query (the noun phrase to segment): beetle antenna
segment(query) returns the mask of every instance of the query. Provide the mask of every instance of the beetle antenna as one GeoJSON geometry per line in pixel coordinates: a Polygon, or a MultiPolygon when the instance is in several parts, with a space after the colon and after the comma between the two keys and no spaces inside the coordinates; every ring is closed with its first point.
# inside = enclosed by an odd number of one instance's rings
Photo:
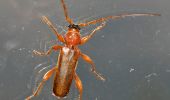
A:
{"type": "Polygon", "coordinates": [[[62,6],[64,10],[64,13],[66,21],[70,24],[73,24],[73,21],[72,20],[68,15],[67,7],[66,6],[64,0],[61,0],[62,6]]]}
{"type": "Polygon", "coordinates": [[[95,24],[101,22],[106,21],[110,19],[114,20],[118,19],[122,19],[127,17],[131,17],[144,16],[160,16],[160,14],[154,13],[124,13],[126,14],[122,14],[113,16],[109,16],[101,18],[91,21],[83,23],[81,23],[77,24],[81,27],[90,26],[88,25],[95,24]]]}

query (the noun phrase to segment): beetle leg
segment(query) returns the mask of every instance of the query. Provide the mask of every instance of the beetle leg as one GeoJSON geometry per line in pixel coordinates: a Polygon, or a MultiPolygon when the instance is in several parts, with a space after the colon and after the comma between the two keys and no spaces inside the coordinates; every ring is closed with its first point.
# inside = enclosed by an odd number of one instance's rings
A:
{"type": "Polygon", "coordinates": [[[64,43],[65,42],[64,37],[60,34],[59,34],[57,30],[52,23],[46,16],[42,16],[42,21],[47,24],[56,35],[59,41],[63,42],[64,43]]]}
{"type": "Polygon", "coordinates": [[[103,81],[105,81],[105,79],[101,74],[96,71],[96,68],[94,63],[90,57],[82,53],[81,52],[81,57],[87,62],[91,64],[92,69],[91,70],[96,76],[98,78],[103,81]]]}
{"type": "Polygon", "coordinates": [[[81,39],[81,45],[87,42],[96,32],[97,31],[103,28],[106,24],[106,22],[103,22],[100,26],[96,27],[90,34],[86,36],[81,39]]]}
{"type": "Polygon", "coordinates": [[[74,76],[75,84],[78,90],[80,95],[79,100],[82,100],[82,97],[83,87],[82,83],[80,79],[76,73],[75,71],[74,76]]]}
{"type": "Polygon", "coordinates": [[[50,54],[52,51],[52,50],[56,50],[55,51],[63,47],[59,45],[54,45],[56,46],[52,46],[48,51],[44,52],[36,51],[38,50],[33,50],[33,54],[41,56],[45,56],[50,54]]]}
{"type": "Polygon", "coordinates": [[[42,88],[45,82],[51,77],[54,72],[58,71],[56,67],[53,68],[46,73],[43,77],[43,79],[38,86],[36,90],[37,91],[34,91],[32,95],[27,97],[26,100],[29,100],[34,97],[38,95],[42,88]]]}

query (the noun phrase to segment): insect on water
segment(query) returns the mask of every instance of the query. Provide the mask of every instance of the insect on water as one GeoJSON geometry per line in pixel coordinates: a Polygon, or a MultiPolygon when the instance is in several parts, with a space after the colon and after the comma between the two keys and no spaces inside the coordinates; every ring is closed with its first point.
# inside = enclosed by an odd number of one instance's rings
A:
{"type": "Polygon", "coordinates": [[[49,27],[55,34],[58,40],[62,42],[64,45],[65,46],[57,45],[57,44],[53,46],[46,52],[41,52],[34,50],[33,53],[40,56],[45,56],[50,54],[53,50],[55,51],[59,50],[60,52],[58,57],[58,61],[56,66],[51,69],[44,75],[42,80],[39,84],[37,88],[33,93],[32,95],[27,97],[26,100],[29,100],[35,96],[37,96],[42,88],[44,83],[55,73],[55,76],[53,86],[53,93],[56,97],[60,97],[61,98],[67,96],[67,95],[69,92],[69,90],[73,79],[75,82],[75,84],[79,92],[79,99],[82,100],[82,96],[83,88],[82,83],[79,77],[76,73],[77,63],[78,65],[78,60],[80,57],[88,63],[91,64],[91,70],[97,78],[98,78],[103,81],[105,81],[105,79],[101,74],[96,71],[96,68],[94,63],[90,57],[85,54],[82,53],[78,47],[80,45],[82,45],[86,43],[96,32],[97,31],[103,28],[108,20],[111,19],[113,20],[120,19],[127,17],[146,16],[160,16],[160,14],[154,13],[127,13],[114,16],[109,16],[101,18],[91,21],[82,23],[74,24],[73,20],[68,16],[68,14],[66,6],[64,2],[64,0],[61,0],[61,3],[64,10],[64,13],[66,21],[69,23],[68,30],[65,34],[64,36],[63,36],[57,32],[57,30],[52,23],[46,16],[42,16],[42,21],[46,23],[49,27]],[[82,37],[81,38],[80,29],[82,28],[97,23],[101,23],[101,25],[95,28],[89,35],[82,37]]]}

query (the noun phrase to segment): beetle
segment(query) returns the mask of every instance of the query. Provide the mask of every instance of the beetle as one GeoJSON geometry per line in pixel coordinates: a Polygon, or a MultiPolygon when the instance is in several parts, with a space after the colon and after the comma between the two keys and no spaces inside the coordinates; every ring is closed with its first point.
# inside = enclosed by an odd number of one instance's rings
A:
{"type": "Polygon", "coordinates": [[[92,37],[96,32],[97,31],[101,29],[106,25],[106,21],[110,19],[114,20],[118,19],[122,19],[126,17],[145,16],[160,16],[160,14],[154,13],[126,13],[118,15],[113,16],[109,16],[90,21],[76,24],[74,24],[73,20],[68,16],[68,12],[64,0],[61,0],[61,3],[64,10],[65,20],[69,23],[68,30],[65,34],[64,36],[58,33],[57,29],[56,29],[51,21],[46,16],[42,16],[42,21],[48,25],[50,29],[54,32],[58,40],[64,44],[64,46],[58,45],[57,44],[53,46],[46,52],[44,52],[33,50],[33,53],[37,55],[42,56],[49,55],[53,50],[55,51],[59,50],[60,52],[58,57],[58,61],[56,66],[51,69],[44,75],[42,80],[35,91],[34,91],[32,95],[27,97],[26,100],[29,100],[35,96],[37,96],[42,88],[44,83],[55,73],[54,83],[53,84],[53,94],[54,96],[62,98],[66,96],[69,92],[70,87],[73,80],[74,80],[77,88],[79,92],[79,99],[82,100],[83,85],[79,77],[76,73],[77,63],[78,65],[78,60],[81,56],[87,63],[91,64],[91,70],[97,78],[98,78],[103,81],[105,81],[105,78],[98,72],[96,70],[95,64],[89,56],[81,52],[81,50],[77,46],[85,44],[88,40],[92,38],[92,37]],[[81,28],[97,23],[102,23],[97,27],[89,34],[83,37],[82,38],[80,32],[81,28]]]}

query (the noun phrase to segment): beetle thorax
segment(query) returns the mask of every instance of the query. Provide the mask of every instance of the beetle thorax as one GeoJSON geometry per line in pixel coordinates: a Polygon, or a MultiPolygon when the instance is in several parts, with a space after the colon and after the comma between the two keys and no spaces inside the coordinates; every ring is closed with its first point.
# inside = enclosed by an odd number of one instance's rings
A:
{"type": "Polygon", "coordinates": [[[65,36],[66,44],[69,45],[75,46],[79,44],[80,44],[81,39],[80,32],[79,30],[73,28],[69,28],[68,31],[65,36]]]}

